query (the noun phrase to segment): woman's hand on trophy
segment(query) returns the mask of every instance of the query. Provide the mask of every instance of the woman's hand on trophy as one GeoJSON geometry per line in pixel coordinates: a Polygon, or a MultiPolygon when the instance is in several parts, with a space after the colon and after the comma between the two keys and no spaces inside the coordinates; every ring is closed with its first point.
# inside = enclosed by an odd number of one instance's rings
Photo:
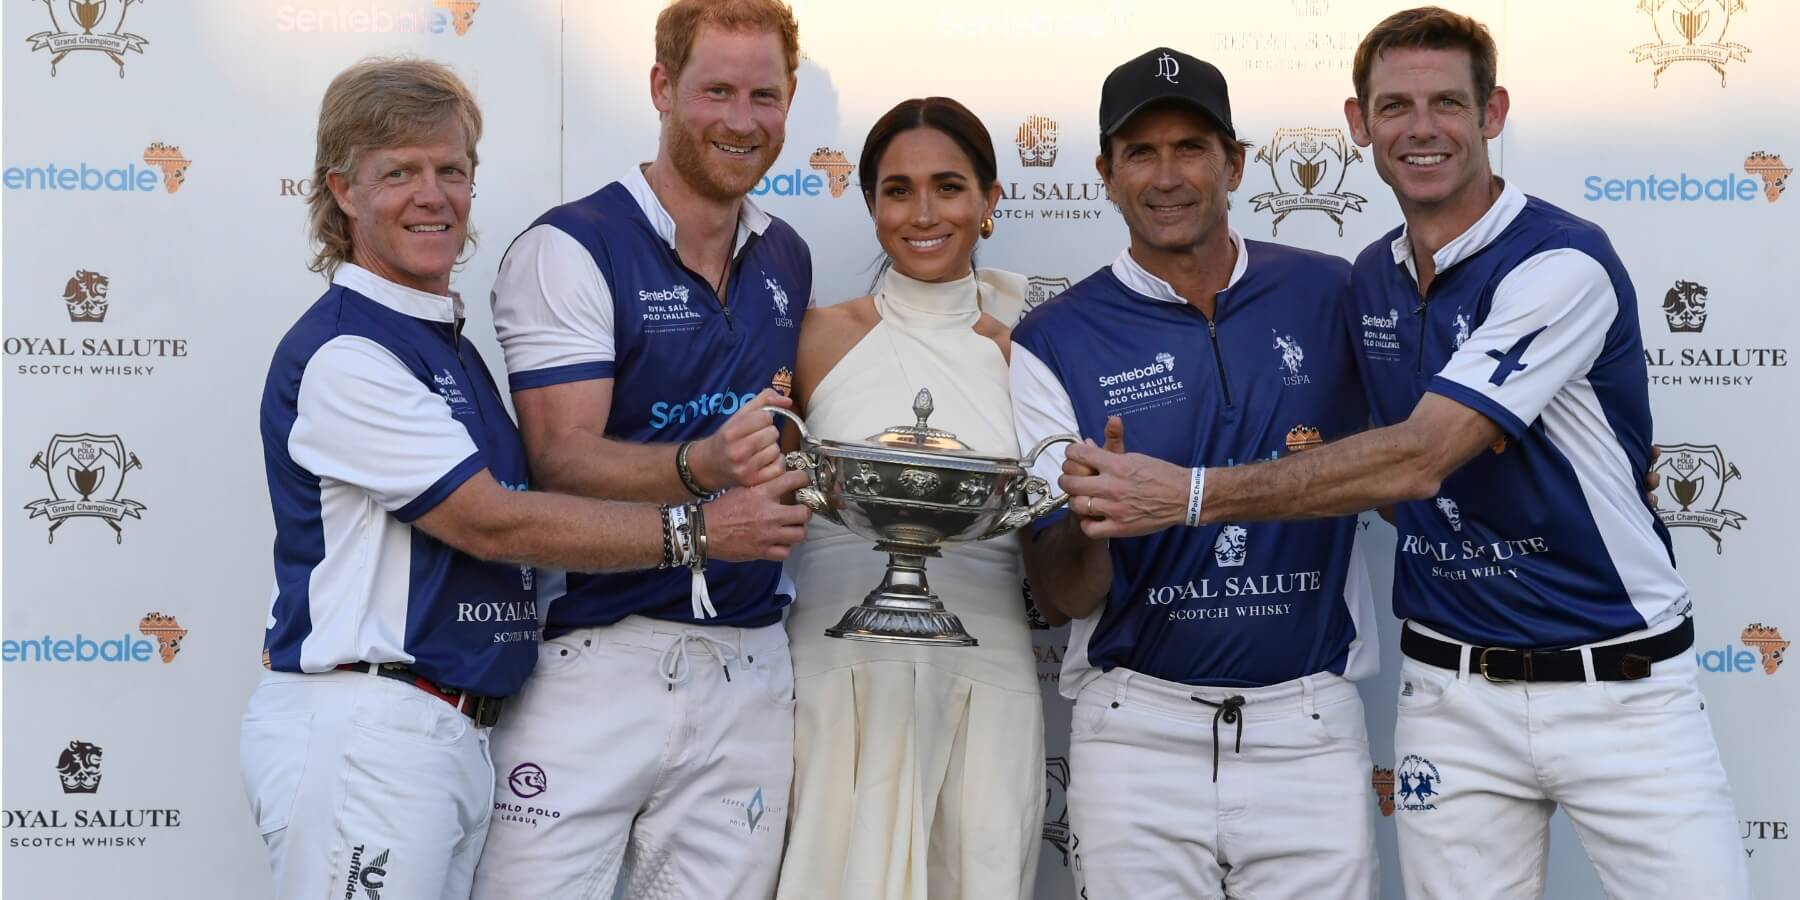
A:
{"type": "Polygon", "coordinates": [[[786,561],[794,545],[804,539],[811,512],[806,506],[782,502],[791,494],[810,482],[805,472],[784,472],[755,486],[730,489],[721,498],[706,505],[705,516],[709,554],[713,558],[736,562],[761,560],[786,561]]]}
{"type": "Polygon", "coordinates": [[[782,452],[779,443],[780,431],[764,407],[791,408],[791,400],[771,388],[763,391],[748,403],[744,403],[714,434],[696,444],[691,454],[690,463],[695,477],[702,487],[714,491],[761,484],[783,474],[782,452]]]}

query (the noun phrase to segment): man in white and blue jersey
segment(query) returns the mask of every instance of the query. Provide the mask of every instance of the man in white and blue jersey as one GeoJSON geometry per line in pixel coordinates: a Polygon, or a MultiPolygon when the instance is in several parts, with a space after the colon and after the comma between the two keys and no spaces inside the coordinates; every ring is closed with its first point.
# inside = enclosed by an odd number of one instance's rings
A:
{"type": "MultiPolygon", "coordinates": [[[[1379,657],[1363,630],[1373,615],[1371,589],[1355,545],[1355,517],[1277,524],[1218,523],[1108,542],[1083,536],[1077,516],[1059,515],[1038,523],[1028,559],[1040,602],[1075,620],[1060,685],[1073,700],[1069,802],[1084,897],[1372,899],[1376,881],[1372,813],[1363,797],[1371,766],[1361,700],[1351,680],[1372,673],[1379,657]]],[[[1241,180],[1245,153],[1233,129],[1225,80],[1216,68],[1184,53],[1160,47],[1114,69],[1102,92],[1100,174],[1130,230],[1130,245],[1115,261],[1028,315],[1012,332],[1012,392],[1021,447],[1062,431],[1085,435],[1187,466],[1233,466],[1304,452],[1364,428],[1367,414],[1341,309],[1350,266],[1339,258],[1242,238],[1227,222],[1227,194],[1241,180]]],[[[1063,468],[1061,457],[1040,460],[1036,473],[1053,479],[1063,468]]]]}
{"type": "MultiPolygon", "coordinates": [[[[424,61],[380,61],[356,65],[333,80],[322,105],[311,210],[317,269],[333,283],[284,336],[269,367],[261,408],[261,428],[275,530],[274,581],[263,654],[267,672],[251,699],[242,727],[241,764],[246,790],[270,856],[277,898],[316,898],[356,893],[411,900],[467,897],[491,815],[488,733],[537,660],[539,628],[532,564],[603,570],[637,568],[667,560],[670,537],[656,508],[526,491],[526,453],[486,366],[462,332],[462,311],[449,292],[449,273],[464,247],[482,118],[470,92],[447,68],[424,61]]],[[[769,542],[721,540],[712,552],[730,559],[760,559],[769,542]]]]}
{"type": "Polygon", "coordinates": [[[1464,16],[1426,7],[1395,14],[1368,34],[1355,56],[1356,97],[1345,102],[1350,129],[1396,194],[1407,223],[1360,255],[1352,275],[1350,323],[1376,429],[1303,456],[1256,467],[1179,469],[1148,457],[1070,450],[1079,470],[1064,478],[1094,537],[1141,533],[1177,523],[1305,518],[1392,504],[1398,539],[1393,608],[1407,621],[1396,737],[1396,806],[1406,893],[1415,898],[1518,898],[1543,894],[1549,814],[1565,810],[1610,897],[1745,897],[1750,894],[1731,795],[1695,680],[1688,590],[1675,569],[1669,535],[1636,487],[1651,453],[1651,418],[1635,295],[1627,273],[1602,230],[1493,176],[1484,148],[1503,128],[1510,98],[1494,81],[1497,52],[1484,26],[1464,16]]]}
{"type": "MultiPolygon", "coordinates": [[[[680,0],[659,15],[650,93],[663,124],[656,158],[586,197],[550,210],[514,241],[503,259],[494,294],[494,317],[534,478],[545,487],[599,497],[669,503],[749,493],[774,499],[805,483],[801,473],[783,473],[776,429],[764,406],[787,406],[800,321],[813,293],[810,252],[791,227],[757,208],[745,196],[780,153],[798,58],[797,28],[789,8],[775,0],[680,0]]],[[[610,574],[570,571],[548,607],[540,666],[495,737],[498,815],[476,875],[477,895],[501,897],[611,897],[626,858],[632,860],[626,896],[755,898],[772,894],[782,850],[792,769],[793,674],[781,615],[794,594],[776,562],[714,563],[698,574],[652,570],[610,574]]],[[[707,520],[707,528],[764,532],[781,556],[803,537],[808,510],[794,504],[766,522],[707,520]]]]}

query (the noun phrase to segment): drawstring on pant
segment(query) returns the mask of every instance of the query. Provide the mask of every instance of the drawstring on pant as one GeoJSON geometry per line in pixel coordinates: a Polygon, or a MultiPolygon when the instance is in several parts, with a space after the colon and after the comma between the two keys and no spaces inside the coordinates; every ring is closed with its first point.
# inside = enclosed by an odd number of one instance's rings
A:
{"type": "Polygon", "coordinates": [[[1243,722],[1241,711],[1246,701],[1242,695],[1233,695],[1226,698],[1221,702],[1214,702],[1196,695],[1190,698],[1194,701],[1217,709],[1212,721],[1214,755],[1213,764],[1213,783],[1218,782],[1219,751],[1219,726],[1222,719],[1226,725],[1236,725],[1236,740],[1233,752],[1241,752],[1241,742],[1243,730],[1243,722]]]}
{"type": "Polygon", "coordinates": [[[697,630],[685,630],[662,654],[659,661],[659,673],[665,681],[669,691],[687,680],[691,672],[689,653],[690,643],[699,645],[709,652],[722,669],[726,682],[731,680],[728,663],[739,658],[738,649],[733,645],[705,632],[697,630]]]}

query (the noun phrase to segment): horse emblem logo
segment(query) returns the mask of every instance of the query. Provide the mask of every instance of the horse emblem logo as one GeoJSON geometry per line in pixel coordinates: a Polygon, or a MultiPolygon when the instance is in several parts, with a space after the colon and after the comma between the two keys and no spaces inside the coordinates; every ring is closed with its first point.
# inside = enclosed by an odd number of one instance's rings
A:
{"type": "Polygon", "coordinates": [[[1733,14],[1746,11],[1743,0],[1639,0],[1636,9],[1649,17],[1656,40],[1633,48],[1634,63],[1652,63],[1653,87],[1660,87],[1660,76],[1673,65],[1680,63],[1705,63],[1719,75],[1721,88],[1726,84],[1726,64],[1735,61],[1747,61],[1748,46],[1724,40],[1733,14]]]}
{"type": "Polygon", "coordinates": [[[1269,143],[1257,150],[1254,160],[1268,166],[1275,189],[1250,197],[1255,212],[1271,211],[1275,214],[1271,226],[1271,235],[1278,235],[1279,227],[1288,216],[1299,211],[1322,212],[1338,226],[1338,236],[1343,237],[1345,212],[1361,212],[1365,197],[1343,189],[1349,166],[1362,160],[1360,151],[1350,143],[1342,128],[1277,128],[1269,143]],[[1288,163],[1284,170],[1279,164],[1285,157],[1288,163]]]}
{"type": "Polygon", "coordinates": [[[57,68],[72,52],[91,51],[103,53],[116,64],[120,79],[125,76],[125,52],[141,53],[148,40],[141,36],[123,31],[126,16],[130,6],[143,0],[122,0],[117,4],[111,30],[94,31],[106,24],[111,0],[66,0],[67,11],[80,31],[64,31],[56,13],[56,0],[37,0],[45,5],[52,29],[28,36],[33,51],[47,50],[51,52],[50,68],[53,78],[57,73],[57,68]]]}
{"type": "Polygon", "coordinates": [[[1406,811],[1426,811],[1438,809],[1432,799],[1442,795],[1438,787],[1443,782],[1438,768],[1425,758],[1415,755],[1407,755],[1395,769],[1394,777],[1398,785],[1396,792],[1397,808],[1406,811]]]}
{"type": "Polygon", "coordinates": [[[102,519],[115,533],[115,543],[122,543],[121,521],[126,517],[141,519],[145,504],[121,496],[126,474],[142,465],[136,454],[128,452],[119,435],[54,434],[45,450],[35,455],[30,465],[45,472],[51,497],[27,503],[28,518],[46,517],[49,523],[48,540],[53,543],[55,532],[71,518],[92,517],[102,519]]]}

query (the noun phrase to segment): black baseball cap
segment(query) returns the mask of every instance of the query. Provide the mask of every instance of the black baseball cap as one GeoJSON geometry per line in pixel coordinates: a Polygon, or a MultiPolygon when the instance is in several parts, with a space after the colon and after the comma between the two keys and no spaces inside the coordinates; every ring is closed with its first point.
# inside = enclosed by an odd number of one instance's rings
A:
{"type": "Polygon", "coordinates": [[[1165,47],[1157,47],[1115,68],[1104,81],[1098,121],[1103,136],[1111,136],[1133,116],[1151,104],[1163,101],[1175,101],[1187,104],[1211,118],[1231,139],[1236,140],[1225,78],[1218,68],[1193,56],[1165,47]]]}

